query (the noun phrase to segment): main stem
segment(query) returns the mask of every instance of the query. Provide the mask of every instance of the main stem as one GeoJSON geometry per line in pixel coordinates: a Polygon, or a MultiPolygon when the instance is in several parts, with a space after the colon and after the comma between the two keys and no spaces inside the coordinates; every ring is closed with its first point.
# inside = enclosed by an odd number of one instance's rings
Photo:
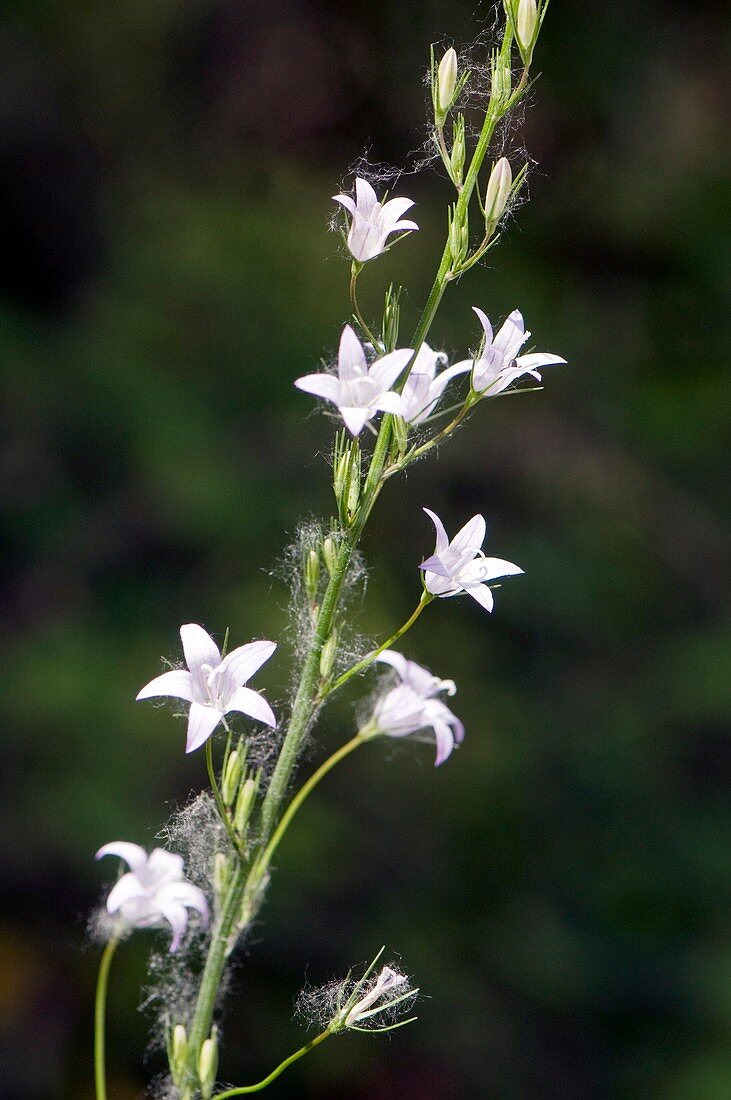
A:
{"type": "Polygon", "coordinates": [[[106,1100],[105,1043],[106,1002],[110,967],[115,952],[119,942],[119,936],[114,934],[107,944],[101,958],[97,982],[95,1001],[94,1059],[96,1100],[106,1100]]]}
{"type": "MultiPolygon", "coordinates": [[[[364,485],[361,505],[356,521],[342,539],[317,618],[313,635],[303,666],[289,724],[262,808],[261,831],[264,842],[272,835],[280,805],[285,796],[303,739],[312,720],[319,688],[321,651],[331,632],[343,585],[355,549],[383,483],[382,475],[391,442],[392,418],[388,413],[383,418],[364,485]]],[[[190,1031],[191,1058],[196,1061],[201,1043],[209,1035],[218,991],[226,960],[229,940],[240,917],[247,886],[255,892],[261,884],[259,865],[255,863],[248,874],[244,862],[237,860],[212,936],[190,1031]]],[[[503,113],[491,99],[481,133],[461,191],[457,199],[455,216],[465,216],[485,156],[496,125],[503,113]]],[[[434,282],[412,340],[415,358],[429,331],[449,280],[452,258],[448,240],[434,282]]],[[[514,94],[509,106],[517,100],[514,94]]]]}

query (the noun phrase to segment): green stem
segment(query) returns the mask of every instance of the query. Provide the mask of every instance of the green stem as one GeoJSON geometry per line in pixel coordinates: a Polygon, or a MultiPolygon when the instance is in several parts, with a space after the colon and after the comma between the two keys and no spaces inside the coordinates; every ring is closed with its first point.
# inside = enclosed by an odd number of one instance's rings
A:
{"type": "Polygon", "coordinates": [[[420,602],[407,620],[385,641],[348,669],[336,680],[331,684],[326,693],[328,695],[342,686],[355,675],[372,664],[383,651],[391,646],[408,631],[417,620],[424,609],[434,598],[429,592],[423,591],[420,602]]]}
{"type": "Polygon", "coordinates": [[[350,301],[353,314],[363,332],[377,352],[382,345],[375,337],[367,323],[364,319],[360,310],[357,299],[356,285],[358,276],[362,268],[362,264],[354,262],[351,269],[350,292],[350,301]]]}
{"type": "Polygon", "coordinates": [[[112,936],[105,948],[101,958],[96,988],[95,1009],[94,1058],[96,1100],[106,1100],[105,1045],[105,1025],[107,993],[110,967],[115,952],[121,938],[118,933],[112,936]]]}
{"type": "Polygon", "coordinates": [[[303,785],[291,800],[280,820],[277,827],[264,851],[257,861],[256,866],[262,873],[266,871],[273,855],[294,817],[305,800],[322,779],[331,771],[333,767],[367,740],[359,733],[333,753],[312,775],[303,785]]]}
{"type": "Polygon", "coordinates": [[[292,1064],[307,1054],[332,1034],[328,1029],[306,1044],[287,1058],[266,1077],[256,1084],[234,1088],[215,1094],[212,1100],[227,1100],[232,1097],[256,1092],[264,1089],[286,1070],[292,1064]]]}

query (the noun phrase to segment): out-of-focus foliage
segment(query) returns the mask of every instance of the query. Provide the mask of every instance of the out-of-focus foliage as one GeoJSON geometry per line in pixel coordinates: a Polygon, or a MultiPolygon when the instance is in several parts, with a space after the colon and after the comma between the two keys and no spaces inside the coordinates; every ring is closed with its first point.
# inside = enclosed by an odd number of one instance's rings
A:
{"type": "MultiPolygon", "coordinates": [[[[722,38],[715,6],[553,3],[539,50],[540,77],[520,144],[537,160],[528,205],[484,267],[451,291],[431,342],[461,355],[477,337],[472,303],[498,318],[519,305],[539,343],[571,361],[548,372],[545,393],[495,401],[437,457],[385,491],[364,545],[373,580],[357,612],[357,629],[381,636],[403,619],[419,594],[416,564],[432,545],[425,503],[454,527],[479,509],[488,516],[491,551],[524,564],[527,575],[503,586],[490,619],[468,601],[437,601],[408,640],[409,653],[460,685],[455,707],[469,730],[464,748],[437,773],[419,746],[375,743],[331,776],[283,847],[258,940],[241,963],[226,1024],[222,1071],[235,1081],[255,1080],[302,1040],[290,1006],[305,974],[316,984],[389,944],[427,992],[418,1023],[387,1042],[354,1036],[333,1041],[276,1085],[278,1096],[418,1098],[724,1100],[731,1090],[726,1050],[731,956],[723,925],[729,831],[724,809],[729,640],[723,631],[724,298],[729,286],[720,215],[730,200],[720,161],[722,38]]],[[[201,757],[183,758],[184,725],[131,700],[175,647],[178,624],[193,619],[240,642],[285,631],[287,590],[269,571],[302,515],[328,514],[327,424],[290,383],[333,349],[347,312],[345,257],[327,226],[333,194],[364,147],[373,160],[401,164],[424,137],[425,90],[420,83],[431,40],[468,44],[491,14],[475,2],[351,4],[296,0],[6,2],[0,41],[3,83],[0,129],[2,247],[0,461],[3,531],[0,948],[3,1096],[34,1100],[91,1096],[90,1027],[96,948],[83,949],[85,919],[103,878],[91,853],[117,836],[150,844],[170,808],[205,781],[201,757]]],[[[362,276],[369,311],[389,278],[410,279],[403,326],[413,324],[439,250],[449,186],[439,173],[403,179],[422,230],[362,276]]],[[[141,1064],[147,1025],[135,1011],[149,940],[141,934],[117,957],[110,1008],[111,1097],[134,1097],[160,1063],[141,1064]]],[[[351,732],[353,692],[329,711],[312,744],[310,760],[351,732]]],[[[286,651],[261,677],[271,698],[287,698],[286,651]]]]}

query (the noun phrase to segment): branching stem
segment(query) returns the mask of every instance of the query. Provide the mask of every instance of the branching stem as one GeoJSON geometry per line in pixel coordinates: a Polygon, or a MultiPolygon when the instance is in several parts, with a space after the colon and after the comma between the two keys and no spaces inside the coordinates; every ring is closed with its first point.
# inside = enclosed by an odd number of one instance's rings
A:
{"type": "Polygon", "coordinates": [[[270,1074],[259,1082],[248,1086],[237,1087],[215,1094],[212,1100],[226,1100],[230,1098],[263,1090],[285,1071],[288,1067],[308,1053],[330,1036],[332,1032],[328,1029],[314,1038],[279,1064],[270,1074]]]}

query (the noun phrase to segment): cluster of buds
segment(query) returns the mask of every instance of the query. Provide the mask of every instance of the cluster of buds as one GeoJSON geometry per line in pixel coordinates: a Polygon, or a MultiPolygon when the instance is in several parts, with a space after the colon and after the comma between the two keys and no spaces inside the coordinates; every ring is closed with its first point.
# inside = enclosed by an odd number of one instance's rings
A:
{"type": "Polygon", "coordinates": [[[340,519],[346,526],[350,526],[355,518],[360,500],[361,490],[361,451],[357,438],[349,440],[344,432],[336,434],[333,459],[333,487],[340,519]]]}
{"type": "Polygon", "coordinates": [[[238,836],[245,842],[251,815],[259,788],[261,774],[259,770],[255,772],[246,768],[246,745],[242,738],[237,747],[228,754],[223,768],[221,784],[221,795],[225,806],[230,815],[233,826],[238,836]]]}

